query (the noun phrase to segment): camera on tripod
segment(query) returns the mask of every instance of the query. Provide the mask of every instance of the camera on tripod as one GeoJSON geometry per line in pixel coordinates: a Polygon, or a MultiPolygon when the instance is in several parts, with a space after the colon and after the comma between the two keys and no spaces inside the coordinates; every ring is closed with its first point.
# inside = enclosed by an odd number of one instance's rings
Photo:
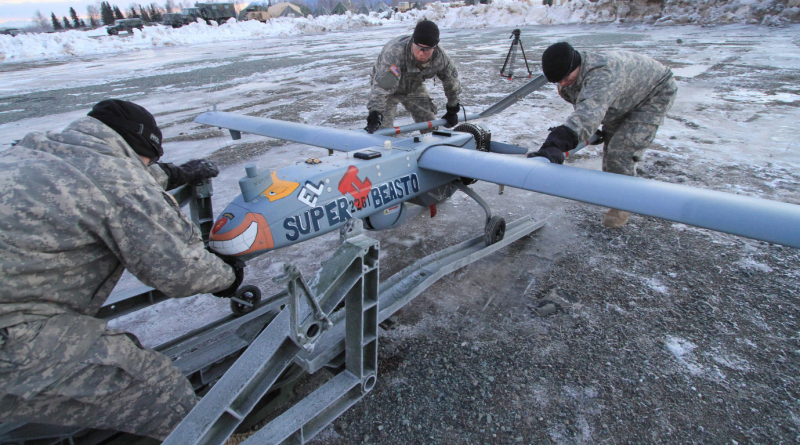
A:
{"type": "Polygon", "coordinates": [[[514,29],[510,37],[508,38],[513,38],[510,48],[505,59],[504,65],[500,71],[500,75],[503,77],[507,77],[508,80],[511,80],[513,76],[514,65],[516,60],[516,53],[517,47],[520,49],[523,57],[528,74],[528,78],[532,77],[532,73],[529,67],[520,36],[521,32],[520,29],[514,29]],[[506,68],[508,68],[507,75],[506,72],[506,68]]]}

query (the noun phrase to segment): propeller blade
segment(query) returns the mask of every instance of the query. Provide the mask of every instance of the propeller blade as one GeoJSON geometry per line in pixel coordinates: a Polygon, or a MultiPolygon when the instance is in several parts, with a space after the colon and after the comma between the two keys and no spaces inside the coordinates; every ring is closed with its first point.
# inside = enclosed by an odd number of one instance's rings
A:
{"type": "Polygon", "coordinates": [[[211,111],[202,114],[195,118],[195,122],[208,125],[295,142],[338,151],[352,151],[370,147],[383,146],[387,138],[377,135],[373,135],[360,131],[344,130],[250,116],[246,116],[227,112],[211,111]]]}

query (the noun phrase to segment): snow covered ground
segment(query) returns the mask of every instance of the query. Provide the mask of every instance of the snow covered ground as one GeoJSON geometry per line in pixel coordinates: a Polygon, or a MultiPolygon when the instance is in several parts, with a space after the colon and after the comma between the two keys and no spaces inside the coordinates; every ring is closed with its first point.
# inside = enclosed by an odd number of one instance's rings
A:
{"type": "MultiPolygon", "coordinates": [[[[505,425],[533,425],[529,443],[540,443],[535,434],[547,434],[555,443],[594,441],[648,432],[648,428],[608,433],[599,425],[615,427],[613,410],[641,399],[592,382],[609,379],[620,388],[635,374],[628,369],[650,359],[672,366],[657,373],[678,376],[667,394],[678,394],[685,385],[710,385],[755,375],[764,387],[782,345],[790,345],[785,361],[796,363],[796,320],[791,309],[783,309],[788,316],[770,324],[746,317],[781,317],[784,312],[760,309],[759,303],[780,298],[784,308],[792,308],[798,274],[795,255],[735,237],[635,216],[628,227],[612,234],[599,227],[599,209],[515,189],[498,196],[496,186],[479,182],[475,187],[497,212],[510,220],[528,214],[552,220],[545,230],[429,289],[400,321],[402,328],[384,335],[400,351],[408,341],[421,342],[427,332],[469,320],[453,341],[463,349],[447,345],[452,355],[490,353],[478,359],[464,358],[466,373],[483,363],[500,363],[492,354],[498,342],[471,332],[502,336],[518,328],[538,341],[535,356],[561,361],[581,356],[591,347],[599,348],[579,366],[539,370],[539,377],[561,382],[556,388],[533,378],[530,388],[543,411],[538,422],[562,412],[578,413],[570,427],[536,424],[539,413],[521,412],[524,420],[509,420],[505,425]],[[565,336],[588,341],[579,348],[546,321],[531,319],[523,301],[547,292],[559,277],[569,277],[568,284],[634,282],[637,289],[593,290],[575,294],[583,307],[562,319],[591,326],[575,335],[565,328],[565,336]],[[691,318],[691,322],[664,322],[683,300],[701,301],[725,314],[744,317],[733,322],[691,318]],[[640,343],[619,345],[604,337],[615,317],[623,320],[624,337],[640,343]],[[750,330],[733,335],[685,331],[708,323],[750,330]],[[604,365],[639,345],[643,354],[612,367],[604,365]],[[780,338],[758,350],[770,357],[735,349],[768,342],[780,338]],[[779,290],[760,295],[770,283],[787,284],[779,290]],[[647,312],[628,304],[635,300],[642,306],[664,304],[647,312]],[[642,257],[626,257],[637,241],[642,257]],[[567,264],[558,263],[569,248],[574,254],[567,264]],[[713,284],[724,271],[736,277],[713,284]],[[498,294],[486,313],[484,304],[491,295],[498,294]],[[680,252],[680,258],[660,261],[672,252],[680,252]],[[731,285],[718,296],[714,288],[731,285]],[[650,260],[651,269],[637,270],[650,260]]],[[[482,17],[457,16],[468,9],[418,12],[390,21],[362,17],[360,22],[335,22],[305,33],[292,22],[270,34],[245,37],[245,23],[224,24],[215,30],[236,38],[218,39],[199,24],[176,31],[182,38],[155,27],[129,38],[95,40],[120,42],[122,52],[110,59],[89,42],[74,54],[6,52],[6,63],[0,64],[0,151],[30,131],[58,129],[86,113],[96,101],[112,97],[135,101],[153,112],[164,132],[166,161],[180,162],[207,156],[222,164],[221,176],[214,181],[216,214],[239,192],[237,184],[248,162],[270,171],[312,157],[325,157],[324,150],[247,135],[237,142],[219,130],[192,123],[194,117],[208,108],[353,130],[364,126],[368,75],[377,54],[389,38],[410,31],[420,13],[445,23],[441,44],[457,62],[464,87],[462,102],[470,112],[482,110],[520,86],[525,79],[505,80],[497,75],[509,46],[511,29],[563,13],[563,24],[582,10],[499,3],[482,17]],[[543,18],[528,18],[544,8],[543,18]],[[181,43],[167,46],[167,37],[181,43]],[[519,13],[502,15],[519,6],[519,13]]],[[[649,54],[672,68],[679,83],[678,97],[643,166],[649,178],[797,203],[800,156],[800,49],[797,44],[800,26],[771,27],[747,25],[665,27],[617,22],[592,25],[522,26],[522,40],[535,73],[544,47],[563,39],[584,50],[624,49],[649,54]]],[[[435,221],[423,213],[399,229],[371,234],[381,240],[381,274],[384,279],[419,257],[481,233],[482,211],[459,193],[441,207],[435,221]]],[[[131,330],[150,346],[158,344],[228,313],[227,302],[205,295],[167,302],[115,321],[111,326],[131,330]]],[[[539,147],[550,126],[564,121],[571,109],[548,85],[500,115],[481,123],[493,130],[493,139],[532,148],[539,147]]],[[[246,283],[259,285],[267,296],[278,289],[270,280],[286,262],[296,263],[306,277],[311,277],[339,242],[333,234],[256,258],[248,264],[246,283]]],[[[695,434],[679,408],[699,398],[693,392],[673,405],[647,381],[639,385],[651,391],[647,411],[652,418],[677,412],[665,426],[649,425],[665,441],[669,431],[680,432],[682,441],[715,441],[695,434]]],[[[731,390],[743,408],[761,409],[760,400],[780,399],[759,386],[751,391],[731,390]]],[[[571,161],[575,166],[599,170],[599,149],[594,147],[571,161]]],[[[697,406],[695,413],[720,414],[704,426],[723,429],[720,437],[731,437],[722,411],[697,406]]],[[[388,394],[406,389],[406,375],[388,372],[392,382],[388,394]]],[[[463,405],[457,400],[440,407],[435,399],[428,413],[438,413],[463,405]]],[[[441,84],[428,84],[437,105],[444,106],[441,84]]],[[[776,419],[798,419],[796,405],[774,415],[776,419]]],[[[421,419],[411,423],[423,431],[437,428],[421,419]]],[[[419,386],[440,374],[411,377],[419,386]]],[[[392,443],[418,443],[428,436],[398,440],[392,443]]],[[[747,430],[760,420],[736,420],[747,430]]],[[[127,276],[117,290],[137,285],[127,276]]],[[[452,443],[479,443],[480,435],[452,443]]],[[[489,370],[499,379],[510,370],[489,370]]],[[[439,347],[439,336],[422,349],[439,347]]],[[[409,115],[400,115],[399,124],[411,122],[409,115]]],[[[493,403],[510,401],[496,393],[493,403]]],[[[518,370],[533,362],[514,363],[518,370]]],[[[373,396],[386,407],[394,404],[373,396]]]]}

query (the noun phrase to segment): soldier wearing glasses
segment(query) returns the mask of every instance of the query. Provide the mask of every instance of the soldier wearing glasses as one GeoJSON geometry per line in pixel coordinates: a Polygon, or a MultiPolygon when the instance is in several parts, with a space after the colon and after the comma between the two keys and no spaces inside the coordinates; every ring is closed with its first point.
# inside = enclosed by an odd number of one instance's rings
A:
{"type": "Polygon", "coordinates": [[[434,120],[437,109],[430,97],[424,82],[436,76],[441,80],[447,98],[446,113],[442,118],[447,120],[446,128],[452,127],[458,123],[460,83],[455,63],[439,45],[439,29],[433,21],[424,20],[417,23],[413,35],[395,38],[385,45],[373,68],[368,106],[369,113],[365,130],[371,134],[379,128],[393,127],[397,104],[401,103],[412,115],[415,122],[422,122],[434,120]]]}
{"type": "MultiPolygon", "coordinates": [[[[542,55],[542,68],[547,80],[557,84],[559,95],[574,106],[574,110],[563,125],[553,128],[539,151],[529,153],[527,157],[542,156],[554,163],[562,164],[565,159],[564,153],[575,148],[580,141],[588,139],[601,126],[604,146],[603,171],[631,176],[635,176],[635,164],[643,158],[644,152],[653,140],[676,96],[677,86],[670,69],[650,57],[628,51],[588,52],[577,52],[569,43],[562,42],[549,46],[542,55]]],[[[604,218],[603,224],[607,227],[617,227],[625,225],[631,213],[611,208],[604,218]]]]}

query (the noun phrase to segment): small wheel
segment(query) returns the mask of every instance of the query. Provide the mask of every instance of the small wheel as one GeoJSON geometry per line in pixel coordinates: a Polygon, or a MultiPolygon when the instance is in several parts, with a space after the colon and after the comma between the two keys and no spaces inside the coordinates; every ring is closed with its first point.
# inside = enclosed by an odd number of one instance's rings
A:
{"type": "Polygon", "coordinates": [[[484,241],[487,246],[491,245],[503,239],[505,233],[506,227],[506,223],[504,218],[497,216],[493,216],[486,225],[485,228],[484,241]]]}
{"type": "Polygon", "coordinates": [[[239,288],[236,293],[235,296],[230,299],[230,306],[233,314],[239,316],[245,315],[253,311],[257,307],[261,300],[261,291],[256,285],[247,285],[239,288]]]}

